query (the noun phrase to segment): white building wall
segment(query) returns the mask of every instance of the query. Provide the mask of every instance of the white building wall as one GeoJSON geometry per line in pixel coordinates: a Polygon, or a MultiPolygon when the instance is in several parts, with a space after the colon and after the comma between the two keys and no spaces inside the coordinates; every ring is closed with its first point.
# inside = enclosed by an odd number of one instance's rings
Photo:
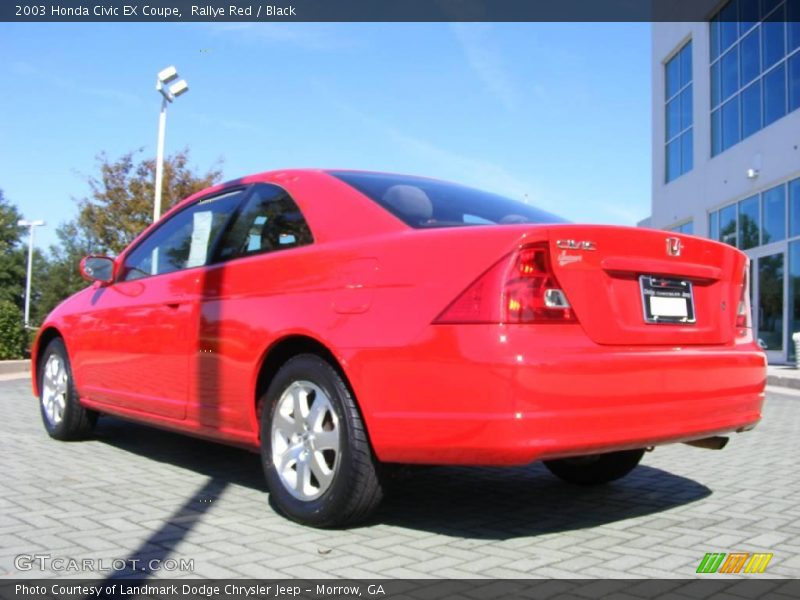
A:
{"type": "MultiPolygon", "coordinates": [[[[710,26],[708,22],[695,23],[654,23],[652,30],[652,113],[653,165],[651,227],[666,229],[692,220],[694,235],[709,236],[708,217],[710,212],[794,179],[800,177],[800,109],[794,111],[711,158],[710,26]],[[692,42],[693,122],[693,169],[669,182],[665,183],[665,65],[691,38],[692,42]],[[758,174],[754,177],[747,177],[750,169],[758,174]]],[[[751,286],[753,293],[754,329],[771,362],[784,362],[794,355],[790,334],[800,330],[800,322],[793,299],[800,288],[799,265],[794,264],[791,249],[800,244],[800,237],[794,237],[746,251],[760,268],[763,255],[783,256],[780,271],[775,270],[774,263],[765,262],[765,277],[782,277],[783,311],[777,315],[773,309],[766,314],[761,310],[760,273],[755,273],[751,286]]],[[[776,289],[768,281],[765,293],[774,294],[765,303],[771,304],[776,289]]]]}
{"type": "Polygon", "coordinates": [[[711,159],[709,23],[654,23],[652,33],[652,136],[653,142],[652,227],[665,228],[693,218],[695,235],[708,236],[707,216],[709,211],[764,190],[800,175],[800,109],[792,112],[711,159]],[[665,62],[691,38],[692,42],[693,83],[694,161],[693,170],[665,184],[665,62]],[[755,179],[748,179],[747,171],[752,168],[760,172],[755,179]]]}

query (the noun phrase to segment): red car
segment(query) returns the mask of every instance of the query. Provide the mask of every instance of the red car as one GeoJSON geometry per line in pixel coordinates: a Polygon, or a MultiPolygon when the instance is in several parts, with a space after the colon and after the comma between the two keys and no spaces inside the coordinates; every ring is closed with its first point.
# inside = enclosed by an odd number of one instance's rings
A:
{"type": "Polygon", "coordinates": [[[647,447],[676,442],[721,448],[725,433],[751,430],[760,419],[766,375],[766,358],[751,336],[747,256],[730,246],[695,237],[647,229],[569,224],[526,203],[454,184],[416,177],[351,171],[289,170],[260,174],[210,188],[185,200],[138,237],[119,257],[86,257],[80,268],[95,284],[66,300],[45,320],[33,351],[33,383],[47,431],[55,439],[76,439],[89,434],[99,414],[108,414],[260,451],[274,503],[288,517],[313,526],[343,525],[365,517],[380,502],[382,477],[390,463],[454,465],[522,465],[541,459],[554,474],[570,482],[593,485],[621,478],[637,465],[647,447]]]}

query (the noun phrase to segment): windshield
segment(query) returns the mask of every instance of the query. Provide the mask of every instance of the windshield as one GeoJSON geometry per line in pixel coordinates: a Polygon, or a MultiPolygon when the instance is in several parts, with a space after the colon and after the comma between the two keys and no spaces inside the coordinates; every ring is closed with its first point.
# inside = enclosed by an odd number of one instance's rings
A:
{"type": "Polygon", "coordinates": [[[474,225],[540,223],[565,223],[565,219],[537,208],[522,201],[452,183],[418,177],[377,173],[333,171],[328,172],[371,199],[412,227],[427,228],[474,225]]]}

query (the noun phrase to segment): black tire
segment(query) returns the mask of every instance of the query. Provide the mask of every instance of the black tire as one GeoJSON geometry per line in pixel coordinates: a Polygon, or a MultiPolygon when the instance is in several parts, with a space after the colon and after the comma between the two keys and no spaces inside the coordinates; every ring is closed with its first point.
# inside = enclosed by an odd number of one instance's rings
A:
{"type": "MultiPolygon", "coordinates": [[[[316,355],[302,354],[289,359],[277,372],[260,402],[261,458],[273,506],[288,518],[303,524],[320,528],[342,527],[365,520],[380,503],[383,493],[379,478],[380,465],[373,454],[366,430],[351,392],[340,374],[328,362],[316,355]],[[331,424],[332,413],[325,416],[329,421],[328,427],[338,432],[338,449],[331,463],[332,480],[323,485],[313,474],[309,474],[311,484],[317,480],[320,496],[307,499],[297,497],[299,484],[295,483],[294,492],[285,474],[291,479],[290,467],[285,466],[295,459],[286,460],[282,469],[273,460],[273,445],[282,444],[288,439],[281,433],[275,433],[280,439],[274,442],[272,425],[280,401],[284,404],[294,385],[304,390],[308,384],[316,386],[323,394],[329,413],[334,412],[338,422],[331,424]]],[[[310,463],[322,451],[312,448],[304,453],[309,473],[315,471],[310,463]]],[[[317,392],[306,395],[310,413],[317,401],[317,392]]],[[[300,479],[299,458],[294,461],[295,481],[300,479]]],[[[293,411],[282,424],[297,423],[293,411]]],[[[290,448],[297,448],[304,443],[296,440],[290,448]]],[[[281,451],[284,457],[290,452],[284,447],[281,451]]]]}
{"type": "Polygon", "coordinates": [[[79,396],[75,388],[69,358],[63,341],[59,338],[54,338],[46,347],[38,366],[39,403],[42,420],[47,433],[54,439],[65,441],[69,441],[85,439],[90,436],[98,417],[98,413],[83,407],[79,402],[79,396]],[[59,394],[63,399],[63,409],[59,411],[60,418],[56,418],[48,414],[46,407],[47,400],[53,397],[47,393],[54,388],[45,389],[47,375],[45,371],[52,358],[53,364],[60,364],[66,378],[63,396],[59,394]]]}
{"type": "Polygon", "coordinates": [[[567,482],[582,485],[595,485],[607,483],[622,478],[633,470],[640,462],[644,453],[644,448],[610,453],[544,461],[545,466],[556,476],[567,482]]]}

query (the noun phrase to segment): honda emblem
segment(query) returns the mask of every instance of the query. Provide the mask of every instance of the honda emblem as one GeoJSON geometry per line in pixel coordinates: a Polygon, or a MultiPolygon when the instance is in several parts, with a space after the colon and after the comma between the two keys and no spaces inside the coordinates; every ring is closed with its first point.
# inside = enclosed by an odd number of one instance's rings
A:
{"type": "Polygon", "coordinates": [[[666,251],[669,256],[680,256],[682,248],[681,242],[679,238],[670,237],[666,239],[666,251]]]}

